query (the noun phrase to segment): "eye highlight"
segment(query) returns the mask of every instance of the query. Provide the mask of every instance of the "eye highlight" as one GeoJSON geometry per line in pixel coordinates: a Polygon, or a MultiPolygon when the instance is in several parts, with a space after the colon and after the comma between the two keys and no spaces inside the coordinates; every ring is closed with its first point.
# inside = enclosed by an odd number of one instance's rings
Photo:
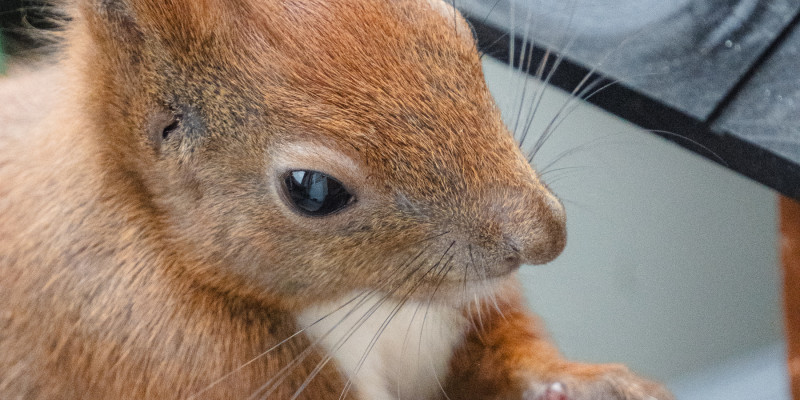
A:
{"type": "Polygon", "coordinates": [[[339,211],[355,201],[355,197],[345,189],[339,181],[321,172],[308,170],[294,170],[287,173],[284,178],[284,187],[290,204],[301,213],[311,216],[325,216],[339,211]]]}

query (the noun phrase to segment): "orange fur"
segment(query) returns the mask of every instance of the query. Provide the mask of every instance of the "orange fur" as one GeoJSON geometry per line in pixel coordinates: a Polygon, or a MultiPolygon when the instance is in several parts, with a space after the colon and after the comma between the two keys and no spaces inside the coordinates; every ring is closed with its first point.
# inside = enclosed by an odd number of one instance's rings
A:
{"type": "MultiPolygon", "coordinates": [[[[613,394],[619,388],[651,388],[617,367],[585,367],[564,362],[542,337],[516,294],[514,271],[523,263],[545,263],[559,254],[565,242],[563,209],[519,153],[483,81],[480,61],[465,22],[447,6],[433,1],[78,0],[71,5],[62,58],[52,66],[0,82],[0,96],[12,105],[0,112],[0,340],[0,398],[243,398],[266,395],[263,386],[300,355],[307,355],[270,393],[272,398],[289,399],[326,355],[299,331],[295,316],[303,309],[357,291],[380,291],[401,304],[410,298],[465,310],[467,319],[476,319],[468,300],[480,295],[485,327],[468,332],[452,360],[447,389],[457,398],[520,397],[533,382],[564,381],[576,395],[613,394]],[[279,175],[289,167],[334,172],[358,199],[354,206],[321,220],[298,215],[281,200],[279,175]],[[181,116],[176,132],[163,139],[161,132],[175,113],[181,116]],[[487,304],[493,294],[500,294],[501,319],[487,304]]],[[[329,362],[299,396],[308,399],[338,398],[346,382],[340,371],[329,362]]],[[[635,397],[658,389],[618,392],[635,397]]]]}
{"type": "Polygon", "coordinates": [[[537,399],[545,393],[550,385],[557,382],[563,385],[570,399],[670,399],[670,394],[656,384],[641,380],[620,365],[595,365],[570,362],[562,358],[542,330],[541,326],[525,307],[515,283],[508,283],[499,297],[491,302],[484,302],[470,310],[470,316],[475,322],[462,347],[456,351],[451,361],[452,371],[446,389],[450,399],[511,399],[528,398],[537,399]]]}

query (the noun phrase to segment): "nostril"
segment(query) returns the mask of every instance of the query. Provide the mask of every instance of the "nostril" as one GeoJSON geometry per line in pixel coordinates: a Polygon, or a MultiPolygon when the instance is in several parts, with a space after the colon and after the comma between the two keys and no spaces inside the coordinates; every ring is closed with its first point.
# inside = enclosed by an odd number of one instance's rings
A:
{"type": "Polygon", "coordinates": [[[507,254],[503,260],[506,265],[513,266],[518,266],[522,264],[523,255],[522,250],[522,245],[520,244],[513,238],[506,235],[504,238],[505,244],[507,247],[507,254]]]}
{"type": "Polygon", "coordinates": [[[504,258],[504,263],[503,263],[508,270],[514,270],[520,267],[523,263],[522,258],[518,256],[509,256],[504,258]]]}

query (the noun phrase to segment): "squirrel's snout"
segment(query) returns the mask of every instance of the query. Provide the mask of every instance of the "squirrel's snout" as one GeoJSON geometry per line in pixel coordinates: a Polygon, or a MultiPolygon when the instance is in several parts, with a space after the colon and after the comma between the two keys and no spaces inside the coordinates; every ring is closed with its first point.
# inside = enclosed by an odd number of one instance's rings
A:
{"type": "Polygon", "coordinates": [[[498,244],[503,252],[503,262],[514,267],[524,264],[544,264],[553,260],[562,252],[566,244],[566,219],[563,206],[553,195],[544,189],[538,189],[525,195],[507,196],[501,200],[503,205],[494,209],[498,210],[495,216],[499,229],[502,234],[498,244]]]}
{"type": "Polygon", "coordinates": [[[541,200],[541,204],[537,207],[531,207],[535,210],[529,219],[521,223],[521,232],[524,237],[522,249],[523,263],[528,264],[542,264],[552,261],[562,252],[566,245],[566,218],[563,206],[552,194],[546,193],[541,200]]]}

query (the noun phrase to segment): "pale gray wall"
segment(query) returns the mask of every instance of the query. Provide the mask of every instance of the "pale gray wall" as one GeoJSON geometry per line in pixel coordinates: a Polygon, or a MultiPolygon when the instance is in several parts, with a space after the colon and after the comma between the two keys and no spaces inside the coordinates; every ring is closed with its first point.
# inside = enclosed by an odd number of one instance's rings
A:
{"type": "MultiPolygon", "coordinates": [[[[585,146],[559,161],[551,168],[580,167],[545,173],[544,179],[567,206],[569,242],[563,255],[549,266],[524,266],[521,276],[532,307],[543,316],[553,337],[568,356],[589,361],[624,362],[639,372],[663,380],[670,380],[781,340],[779,275],[776,244],[776,195],[763,187],[584,102],[572,102],[577,105],[534,160],[535,167],[543,167],[564,150],[585,146]]],[[[519,75],[512,77],[508,68],[486,57],[484,73],[509,125],[513,126],[525,78],[519,75]]],[[[537,137],[570,96],[553,88],[547,90],[530,134],[537,137]]],[[[536,81],[529,79],[525,91],[529,97],[535,93],[536,81]]]]}

